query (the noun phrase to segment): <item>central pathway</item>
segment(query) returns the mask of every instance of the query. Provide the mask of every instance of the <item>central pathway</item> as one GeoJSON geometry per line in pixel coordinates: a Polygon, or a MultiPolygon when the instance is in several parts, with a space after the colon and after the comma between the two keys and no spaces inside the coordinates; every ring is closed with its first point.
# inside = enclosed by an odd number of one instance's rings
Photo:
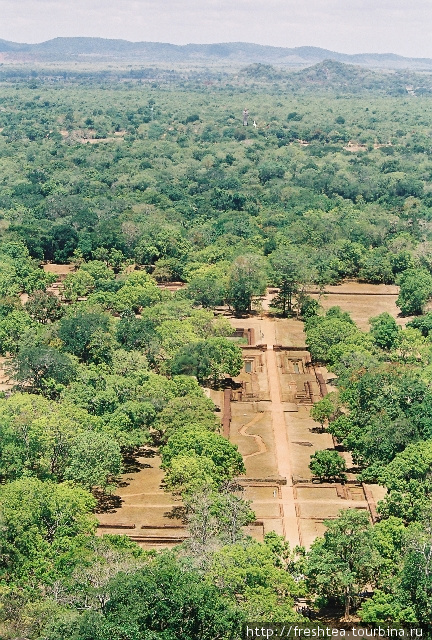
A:
{"type": "MultiPolygon", "coordinates": [[[[264,532],[274,530],[285,537],[292,548],[300,544],[308,548],[318,536],[322,536],[325,531],[324,520],[336,518],[341,509],[353,508],[367,510],[368,501],[360,483],[343,487],[336,483],[314,483],[309,468],[310,456],[316,451],[334,448],[329,433],[316,433],[316,424],[309,415],[309,406],[296,398],[295,391],[302,393],[305,381],[312,386],[313,399],[319,398],[320,388],[313,370],[294,371],[294,366],[288,365],[282,369],[282,363],[298,359],[284,352],[275,351],[275,346],[281,344],[285,347],[300,347],[303,364],[309,359],[301,323],[295,320],[274,319],[264,313],[259,317],[250,317],[248,326],[254,329],[256,343],[245,351],[245,358],[255,358],[255,377],[247,378],[245,373],[239,378],[240,382],[248,382],[247,392],[252,391],[251,398],[260,400],[255,406],[247,404],[248,396],[237,408],[233,420],[233,442],[239,445],[247,464],[249,483],[246,494],[257,514],[257,520],[263,520],[264,532]],[[269,481],[277,476],[285,481],[287,485],[280,485],[277,492],[269,481]],[[265,489],[255,482],[256,478],[267,479],[268,485],[265,489]],[[293,485],[293,479],[298,478],[298,484],[293,485]],[[282,402],[286,399],[292,402],[282,402]]],[[[244,319],[233,321],[233,326],[244,327],[244,319]]],[[[263,305],[265,311],[268,307],[268,295],[263,305]]]]}
{"type": "Polygon", "coordinates": [[[276,453],[278,472],[281,477],[286,478],[287,484],[280,487],[282,519],[284,532],[286,538],[292,547],[300,544],[297,516],[295,506],[295,500],[292,479],[290,448],[288,437],[283,403],[281,397],[276,355],[273,349],[274,339],[274,323],[264,321],[264,331],[267,342],[267,349],[266,353],[271,409],[272,422],[276,453]]]}
{"type": "Polygon", "coordinates": [[[276,448],[276,457],[279,475],[284,478],[286,478],[287,484],[280,486],[282,516],[284,533],[292,548],[300,543],[292,479],[292,472],[291,468],[289,444],[286,429],[285,416],[281,399],[275,353],[273,350],[273,345],[268,345],[267,356],[267,365],[269,378],[272,422],[274,436],[276,448]]]}

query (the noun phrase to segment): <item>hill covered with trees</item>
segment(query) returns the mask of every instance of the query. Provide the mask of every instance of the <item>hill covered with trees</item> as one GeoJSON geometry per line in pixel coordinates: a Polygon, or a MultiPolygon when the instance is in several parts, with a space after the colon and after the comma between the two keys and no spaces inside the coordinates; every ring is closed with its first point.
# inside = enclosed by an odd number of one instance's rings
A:
{"type": "Polygon", "coordinates": [[[220,63],[229,64],[260,63],[291,67],[307,66],[329,59],[343,63],[354,64],[372,68],[393,69],[432,70],[432,60],[427,58],[409,58],[389,53],[385,54],[368,53],[356,54],[344,54],[316,47],[306,46],[292,48],[267,46],[250,43],[225,43],[174,45],[169,43],[147,42],[132,42],[124,40],[86,37],[60,37],[40,43],[34,44],[16,43],[0,39],[0,52],[6,55],[6,61],[59,62],[79,60],[84,56],[90,61],[104,61],[108,58],[115,62],[130,61],[145,63],[170,63],[175,64],[189,62],[204,64],[220,63]]]}

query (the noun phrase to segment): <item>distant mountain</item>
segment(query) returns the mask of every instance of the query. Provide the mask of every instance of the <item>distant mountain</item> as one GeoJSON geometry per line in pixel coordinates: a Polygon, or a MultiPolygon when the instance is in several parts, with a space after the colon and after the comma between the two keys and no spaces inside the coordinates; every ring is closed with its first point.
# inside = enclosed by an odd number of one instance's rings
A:
{"type": "Polygon", "coordinates": [[[366,88],[373,87],[387,79],[393,84],[396,76],[393,74],[381,74],[352,64],[348,64],[328,59],[297,72],[295,75],[305,84],[338,87],[354,87],[357,85],[366,88]]]}
{"type": "Polygon", "coordinates": [[[235,72],[236,79],[243,79],[254,86],[271,87],[276,85],[301,93],[313,91],[336,91],[341,94],[352,94],[372,91],[377,94],[388,95],[413,95],[430,94],[432,90],[432,74],[428,72],[419,73],[411,70],[398,70],[392,71],[367,68],[357,65],[343,63],[329,59],[297,70],[283,68],[261,63],[254,63],[246,66],[239,70],[231,73],[232,78],[235,72]]]}
{"type": "Polygon", "coordinates": [[[371,68],[388,69],[432,70],[432,58],[407,58],[390,53],[386,54],[369,53],[349,55],[309,46],[290,48],[266,46],[247,43],[219,43],[206,45],[190,44],[181,46],[167,43],[143,42],[130,42],[125,40],[96,38],[77,37],[75,38],[57,38],[38,44],[23,44],[0,40],[0,54],[3,61],[14,62],[30,62],[83,60],[92,61],[110,60],[111,62],[120,61],[129,61],[148,64],[162,62],[167,63],[194,62],[198,63],[269,64],[294,68],[309,66],[328,60],[371,68]]]}

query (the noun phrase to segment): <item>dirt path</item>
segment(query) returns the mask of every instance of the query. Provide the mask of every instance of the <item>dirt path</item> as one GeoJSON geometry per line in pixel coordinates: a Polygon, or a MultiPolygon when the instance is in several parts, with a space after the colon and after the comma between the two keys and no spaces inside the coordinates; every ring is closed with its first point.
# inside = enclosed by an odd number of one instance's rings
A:
{"type": "Polygon", "coordinates": [[[257,451],[250,454],[245,455],[244,459],[250,458],[261,454],[266,452],[267,448],[261,436],[256,434],[250,434],[246,433],[248,428],[252,426],[262,419],[264,413],[259,413],[250,421],[242,426],[239,432],[242,436],[253,438],[257,446],[257,451]]]}
{"type": "MultiPolygon", "coordinates": [[[[320,432],[310,415],[310,408],[321,396],[323,389],[318,374],[327,380],[327,371],[311,366],[302,323],[294,318],[282,319],[269,316],[267,312],[272,294],[268,294],[262,301],[263,313],[247,318],[230,318],[233,327],[254,329],[254,344],[243,347],[245,366],[236,381],[241,389],[234,394],[231,404],[230,440],[238,446],[245,462],[246,472],[243,482],[246,500],[250,500],[258,522],[262,522],[263,533],[274,531],[288,540],[291,546],[301,545],[308,549],[316,538],[323,535],[326,529],[325,521],[336,518],[341,510],[349,508],[369,510],[369,500],[362,486],[353,475],[345,486],[339,483],[319,483],[313,478],[309,465],[311,455],[319,450],[334,449],[334,444],[329,432],[320,432]]],[[[380,295],[369,295],[380,302],[380,295]]]]}
{"type": "Polygon", "coordinates": [[[271,412],[274,437],[276,445],[276,456],[278,471],[281,477],[286,478],[287,484],[280,487],[280,503],[282,515],[284,534],[292,547],[300,544],[300,540],[295,505],[295,499],[292,480],[291,457],[283,404],[282,404],[275,353],[272,348],[275,341],[274,325],[271,321],[263,320],[263,331],[268,339],[266,356],[271,404],[271,412]],[[273,333],[271,341],[269,339],[273,333]]]}

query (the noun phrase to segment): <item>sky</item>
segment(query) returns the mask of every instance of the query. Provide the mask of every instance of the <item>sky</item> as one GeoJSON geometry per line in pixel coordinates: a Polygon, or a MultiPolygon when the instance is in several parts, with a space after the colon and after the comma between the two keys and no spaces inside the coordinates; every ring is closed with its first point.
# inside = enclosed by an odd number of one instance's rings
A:
{"type": "Polygon", "coordinates": [[[169,42],[175,44],[229,42],[246,42],[285,47],[316,46],[344,53],[395,53],[410,57],[432,57],[432,0],[0,0],[0,38],[17,42],[35,43],[61,36],[87,36],[124,39],[135,41],[169,42]]]}

